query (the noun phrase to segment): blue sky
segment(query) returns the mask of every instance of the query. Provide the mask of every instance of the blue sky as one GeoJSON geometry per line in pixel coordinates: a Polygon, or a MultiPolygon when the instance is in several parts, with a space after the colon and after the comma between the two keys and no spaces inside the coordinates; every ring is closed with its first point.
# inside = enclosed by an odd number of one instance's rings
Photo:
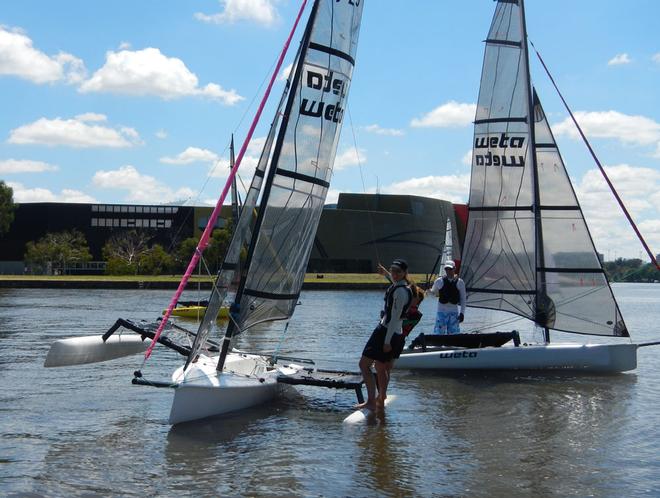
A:
{"type": "MultiPolygon", "coordinates": [[[[67,0],[49,1],[24,0],[2,3],[0,23],[0,178],[13,185],[16,201],[161,203],[185,201],[196,205],[214,202],[226,175],[227,146],[232,132],[241,143],[266,80],[300,5],[298,0],[98,1],[67,0]]],[[[356,67],[329,199],[335,200],[339,192],[375,192],[426,195],[458,202],[467,200],[474,107],[477,97],[485,39],[495,4],[489,0],[410,0],[366,0],[356,67]]],[[[528,34],[540,51],[655,252],[660,252],[660,36],[657,31],[660,3],[654,0],[591,0],[527,1],[528,34]]],[[[579,196],[599,250],[607,256],[640,256],[641,247],[597,176],[594,166],[536,59],[532,59],[532,75],[579,196]]],[[[273,112],[272,104],[265,112],[242,174],[246,182],[273,112]]],[[[280,80],[270,100],[275,103],[283,88],[280,80]]],[[[299,29],[286,64],[290,63],[301,33],[299,29]]]]}

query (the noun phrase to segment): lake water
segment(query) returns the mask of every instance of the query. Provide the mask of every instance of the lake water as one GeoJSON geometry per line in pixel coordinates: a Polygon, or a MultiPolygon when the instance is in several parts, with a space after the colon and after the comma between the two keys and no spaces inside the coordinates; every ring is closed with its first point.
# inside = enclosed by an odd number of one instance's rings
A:
{"type": "MultiPolygon", "coordinates": [[[[171,428],[167,423],[172,394],[170,390],[131,386],[132,372],[143,365],[139,356],[93,365],[52,369],[42,367],[49,345],[57,338],[104,332],[118,317],[154,319],[171,297],[170,291],[64,290],[0,290],[0,296],[0,495],[39,496],[113,495],[132,496],[525,496],[660,496],[660,346],[639,349],[637,371],[613,376],[502,374],[447,375],[394,371],[390,392],[397,397],[377,425],[347,428],[341,424],[355,401],[353,392],[304,387],[275,403],[235,415],[171,428]]],[[[381,292],[363,291],[305,291],[280,350],[315,359],[320,367],[356,370],[360,352],[375,323],[382,298],[381,292]]],[[[623,284],[613,287],[635,342],[660,340],[660,284],[623,284]]],[[[272,350],[279,344],[284,324],[276,323],[243,336],[237,346],[250,350],[272,350]]],[[[163,381],[180,361],[176,354],[159,346],[142,370],[147,378],[163,381]]],[[[414,333],[431,330],[434,304],[430,299],[421,308],[426,315],[414,333]]],[[[466,329],[489,314],[467,310],[466,329]]],[[[502,329],[519,328],[528,340],[536,333],[518,322],[502,329]]]]}

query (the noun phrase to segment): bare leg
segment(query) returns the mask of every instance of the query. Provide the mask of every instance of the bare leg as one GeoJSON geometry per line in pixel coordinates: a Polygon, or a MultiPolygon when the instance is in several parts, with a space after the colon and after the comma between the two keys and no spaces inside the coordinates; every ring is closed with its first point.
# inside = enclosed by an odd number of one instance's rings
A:
{"type": "Polygon", "coordinates": [[[389,362],[385,363],[384,362],[376,361],[375,363],[378,381],[379,391],[379,395],[376,401],[377,406],[380,408],[384,407],[384,403],[387,397],[387,389],[389,381],[389,372],[387,368],[389,362]]]}
{"type": "Polygon", "coordinates": [[[359,367],[362,373],[367,392],[367,400],[363,403],[355,405],[355,409],[367,408],[373,410],[376,408],[376,386],[371,369],[371,365],[375,361],[367,357],[362,356],[359,362],[359,367]]]}

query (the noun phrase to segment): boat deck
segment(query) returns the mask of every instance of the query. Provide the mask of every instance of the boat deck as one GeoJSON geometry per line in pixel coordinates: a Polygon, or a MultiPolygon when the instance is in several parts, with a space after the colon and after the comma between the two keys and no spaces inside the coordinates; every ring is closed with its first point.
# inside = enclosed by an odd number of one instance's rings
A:
{"type": "Polygon", "coordinates": [[[297,373],[292,375],[278,375],[277,381],[284,384],[297,385],[305,385],[338,389],[351,389],[355,390],[358,402],[362,403],[364,399],[362,392],[363,379],[361,374],[355,372],[315,369],[304,369],[297,373]]]}

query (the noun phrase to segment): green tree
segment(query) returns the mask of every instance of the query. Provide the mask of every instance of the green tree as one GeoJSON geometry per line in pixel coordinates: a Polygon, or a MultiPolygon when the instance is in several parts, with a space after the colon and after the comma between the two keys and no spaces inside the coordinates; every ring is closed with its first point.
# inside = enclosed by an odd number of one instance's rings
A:
{"type": "Polygon", "coordinates": [[[149,243],[151,237],[146,233],[142,231],[131,230],[117,233],[108,239],[102,250],[102,256],[107,262],[106,273],[115,275],[136,274],[140,273],[140,265],[142,256],[150,250],[149,243]]]}
{"type": "Polygon", "coordinates": [[[170,271],[174,266],[174,257],[167,253],[161,245],[156,244],[140,257],[140,273],[143,274],[159,275],[170,271]]]}
{"type": "Polygon", "coordinates": [[[184,239],[178,246],[175,251],[174,257],[176,268],[177,270],[182,272],[185,271],[193,255],[198,243],[198,239],[194,237],[189,237],[191,238],[184,239]]]}
{"type": "Polygon", "coordinates": [[[13,189],[0,180],[0,236],[7,233],[14,218],[15,205],[13,201],[13,189]]]}
{"type": "Polygon", "coordinates": [[[66,274],[70,264],[89,261],[92,259],[86,238],[82,233],[74,229],[74,230],[55,233],[48,233],[36,242],[28,242],[26,246],[25,261],[31,267],[33,271],[40,272],[51,273],[50,272],[66,274]]]}
{"type": "Polygon", "coordinates": [[[214,272],[218,271],[225,257],[232,235],[232,231],[230,225],[229,227],[214,230],[208,246],[205,251],[204,258],[208,266],[210,271],[214,272]]]}

